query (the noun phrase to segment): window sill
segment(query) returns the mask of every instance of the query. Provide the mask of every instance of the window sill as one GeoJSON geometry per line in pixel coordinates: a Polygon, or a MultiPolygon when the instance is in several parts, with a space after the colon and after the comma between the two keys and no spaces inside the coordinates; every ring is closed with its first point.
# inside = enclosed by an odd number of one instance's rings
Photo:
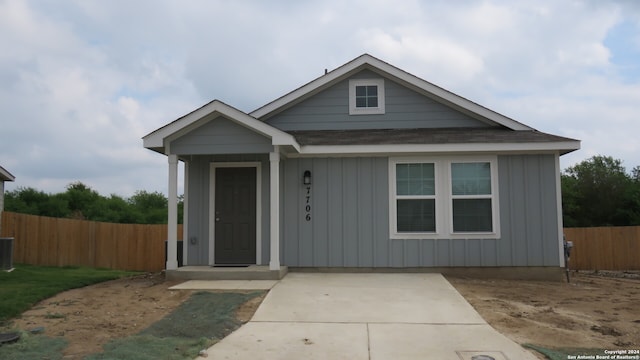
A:
{"type": "Polygon", "coordinates": [[[354,108],[349,110],[349,115],[368,115],[381,114],[385,114],[385,110],[380,108],[354,108]]]}
{"type": "Polygon", "coordinates": [[[492,232],[491,233],[482,232],[484,233],[457,233],[445,234],[423,233],[394,233],[390,234],[390,240],[409,239],[423,239],[427,240],[434,239],[471,239],[475,240],[490,239],[499,239],[501,234],[492,232]]]}

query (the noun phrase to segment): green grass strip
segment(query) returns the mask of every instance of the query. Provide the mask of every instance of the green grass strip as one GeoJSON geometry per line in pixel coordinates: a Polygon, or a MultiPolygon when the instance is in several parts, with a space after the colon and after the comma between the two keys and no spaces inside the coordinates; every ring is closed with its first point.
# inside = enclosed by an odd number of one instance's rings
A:
{"type": "Polygon", "coordinates": [[[38,302],[64,291],[139,273],[114,270],[77,267],[48,267],[25,265],[16,265],[14,271],[10,272],[0,271],[0,324],[16,316],[29,309],[38,302]]]}

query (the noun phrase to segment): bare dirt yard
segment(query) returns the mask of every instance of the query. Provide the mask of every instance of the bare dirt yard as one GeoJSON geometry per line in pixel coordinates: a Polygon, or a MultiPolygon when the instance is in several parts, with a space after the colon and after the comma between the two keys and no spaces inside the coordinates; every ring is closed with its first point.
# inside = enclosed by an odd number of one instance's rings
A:
{"type": "MultiPolygon", "coordinates": [[[[581,274],[574,274],[571,283],[447,278],[455,287],[479,312],[497,330],[519,343],[529,343],[550,347],[575,347],[613,349],[640,349],[640,279],[633,279],[581,274]]],[[[66,359],[79,359],[88,354],[100,352],[103,345],[112,339],[130,336],[139,332],[169,313],[189,297],[194,291],[167,289],[177,283],[165,281],[162,274],[147,274],[129,278],[111,281],[61,293],[36,305],[14,322],[13,327],[27,330],[42,326],[47,336],[64,338],[70,343],[64,354],[66,359]]],[[[258,297],[244,304],[235,315],[243,322],[248,321],[264,297],[258,297]]]]}
{"type": "MultiPolygon", "coordinates": [[[[110,281],[64,292],[41,302],[13,322],[12,327],[24,330],[29,330],[44,326],[44,334],[51,337],[64,337],[69,344],[64,353],[64,359],[81,359],[89,354],[102,352],[102,346],[112,339],[123,338],[136,334],[167,315],[191,296],[196,291],[188,290],[168,290],[179,282],[165,281],[163,273],[153,273],[110,281]]],[[[241,305],[235,317],[243,323],[249,321],[264,297],[259,296],[241,305]]]]}
{"type": "Polygon", "coordinates": [[[551,348],[640,349],[640,279],[637,275],[629,277],[620,277],[620,273],[598,274],[572,273],[571,283],[498,280],[487,280],[447,278],[452,284],[493,327],[513,340],[521,344],[529,343],[551,348]]]}

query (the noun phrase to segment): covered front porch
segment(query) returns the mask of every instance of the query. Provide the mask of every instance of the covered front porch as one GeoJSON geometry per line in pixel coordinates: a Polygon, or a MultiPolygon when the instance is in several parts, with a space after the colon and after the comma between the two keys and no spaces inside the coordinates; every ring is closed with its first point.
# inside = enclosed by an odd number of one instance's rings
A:
{"type": "Polygon", "coordinates": [[[143,138],[145,147],[168,156],[168,224],[166,274],[169,279],[236,280],[280,279],[286,274],[287,268],[280,265],[281,223],[281,162],[287,152],[300,150],[292,136],[259,121],[219,101],[214,101],[201,108],[148,135],[143,138]],[[183,266],[179,267],[177,246],[178,202],[178,161],[184,162],[184,199],[183,266]]]}

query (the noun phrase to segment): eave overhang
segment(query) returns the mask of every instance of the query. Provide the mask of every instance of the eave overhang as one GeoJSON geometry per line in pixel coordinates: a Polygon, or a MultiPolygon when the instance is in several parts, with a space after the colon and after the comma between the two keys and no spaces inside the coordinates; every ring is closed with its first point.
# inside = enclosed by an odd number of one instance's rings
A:
{"type": "Polygon", "coordinates": [[[202,125],[202,120],[218,116],[222,116],[243,126],[255,132],[271,139],[272,145],[283,146],[289,146],[299,152],[300,146],[292,135],[282,131],[254,118],[247,114],[218,100],[214,100],[209,103],[174,121],[148,134],[142,138],[144,147],[164,154],[168,153],[168,142],[202,125]]]}

